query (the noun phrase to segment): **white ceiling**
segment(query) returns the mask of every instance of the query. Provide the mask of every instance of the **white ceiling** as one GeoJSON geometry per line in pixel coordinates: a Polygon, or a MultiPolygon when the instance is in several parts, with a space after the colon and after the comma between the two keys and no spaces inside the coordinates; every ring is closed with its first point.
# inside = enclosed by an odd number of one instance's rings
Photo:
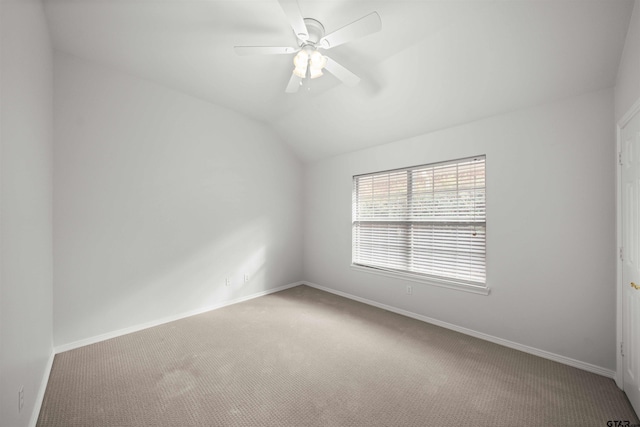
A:
{"type": "Polygon", "coordinates": [[[346,87],[328,73],[312,82],[310,90],[288,95],[283,92],[293,70],[292,56],[284,55],[242,57],[234,55],[233,45],[295,45],[295,38],[277,0],[44,0],[55,49],[142,77],[237,111],[269,125],[306,162],[439,129],[528,106],[613,86],[633,5],[632,0],[573,1],[561,0],[438,1],[298,0],[303,15],[322,21],[328,33],[376,10],[382,18],[382,31],[330,50],[327,54],[362,77],[362,82],[355,88],[346,87]]]}

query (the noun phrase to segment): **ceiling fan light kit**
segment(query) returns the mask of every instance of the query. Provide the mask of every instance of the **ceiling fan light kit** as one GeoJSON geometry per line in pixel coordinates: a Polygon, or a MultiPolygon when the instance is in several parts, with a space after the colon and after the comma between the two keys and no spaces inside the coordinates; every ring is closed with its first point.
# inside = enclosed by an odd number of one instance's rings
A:
{"type": "Polygon", "coordinates": [[[350,86],[358,85],[360,78],[346,68],[335,61],[319,52],[318,49],[329,49],[355,39],[380,31],[381,27],[381,19],[377,12],[373,12],[327,35],[323,25],[314,18],[303,18],[296,0],[278,0],[290,24],[297,39],[297,47],[245,46],[235,46],[234,49],[237,55],[269,54],[287,54],[296,53],[293,59],[294,68],[285,92],[290,93],[297,92],[304,79],[314,79],[323,76],[323,69],[328,71],[344,83],[350,86]]]}
{"type": "Polygon", "coordinates": [[[319,77],[323,75],[322,70],[325,66],[327,62],[327,58],[314,48],[309,45],[307,45],[295,55],[293,61],[295,67],[293,73],[300,78],[304,78],[308,77],[312,79],[319,77]]]}

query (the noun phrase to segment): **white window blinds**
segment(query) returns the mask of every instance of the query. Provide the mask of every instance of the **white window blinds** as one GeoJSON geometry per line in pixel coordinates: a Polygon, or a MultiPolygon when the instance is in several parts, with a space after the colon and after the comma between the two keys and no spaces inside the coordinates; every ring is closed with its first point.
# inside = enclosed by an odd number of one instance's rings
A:
{"type": "Polygon", "coordinates": [[[478,286],[485,286],[485,249],[486,225],[485,202],[485,156],[383,172],[354,176],[353,183],[352,263],[356,265],[397,272],[410,273],[478,286]]]}

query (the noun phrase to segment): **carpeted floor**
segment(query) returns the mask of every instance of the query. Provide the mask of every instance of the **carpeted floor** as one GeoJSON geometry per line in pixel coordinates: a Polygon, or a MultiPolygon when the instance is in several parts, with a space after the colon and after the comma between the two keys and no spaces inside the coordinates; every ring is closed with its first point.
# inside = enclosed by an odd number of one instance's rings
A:
{"type": "Polygon", "coordinates": [[[543,359],[304,286],[299,287],[56,355],[37,426],[71,427],[134,426],[462,426],[606,427],[609,420],[626,420],[632,425],[639,422],[627,399],[611,379],[543,359]]]}

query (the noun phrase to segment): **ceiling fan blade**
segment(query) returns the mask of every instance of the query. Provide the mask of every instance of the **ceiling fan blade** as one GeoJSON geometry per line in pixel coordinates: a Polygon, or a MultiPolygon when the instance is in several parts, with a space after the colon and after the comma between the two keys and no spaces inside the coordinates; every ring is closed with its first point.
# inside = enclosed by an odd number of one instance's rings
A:
{"type": "Polygon", "coordinates": [[[280,5],[284,12],[288,20],[296,35],[299,39],[303,41],[307,41],[309,37],[307,28],[300,10],[297,0],[278,0],[280,5]]]}
{"type": "Polygon", "coordinates": [[[375,11],[335,31],[327,35],[320,40],[319,46],[325,49],[329,49],[358,38],[380,31],[382,27],[381,19],[378,13],[375,11]]]}
{"type": "Polygon", "coordinates": [[[295,93],[299,90],[302,79],[298,76],[295,74],[293,72],[290,80],[285,90],[286,93],[295,93]]]}
{"type": "Polygon", "coordinates": [[[328,71],[344,83],[349,86],[356,86],[360,82],[360,78],[356,75],[332,59],[327,57],[327,61],[324,69],[328,71]]]}
{"type": "Polygon", "coordinates": [[[288,47],[282,47],[260,46],[234,46],[234,50],[236,54],[240,56],[253,55],[260,55],[267,54],[265,55],[276,54],[289,54],[297,52],[300,48],[288,47]]]}

